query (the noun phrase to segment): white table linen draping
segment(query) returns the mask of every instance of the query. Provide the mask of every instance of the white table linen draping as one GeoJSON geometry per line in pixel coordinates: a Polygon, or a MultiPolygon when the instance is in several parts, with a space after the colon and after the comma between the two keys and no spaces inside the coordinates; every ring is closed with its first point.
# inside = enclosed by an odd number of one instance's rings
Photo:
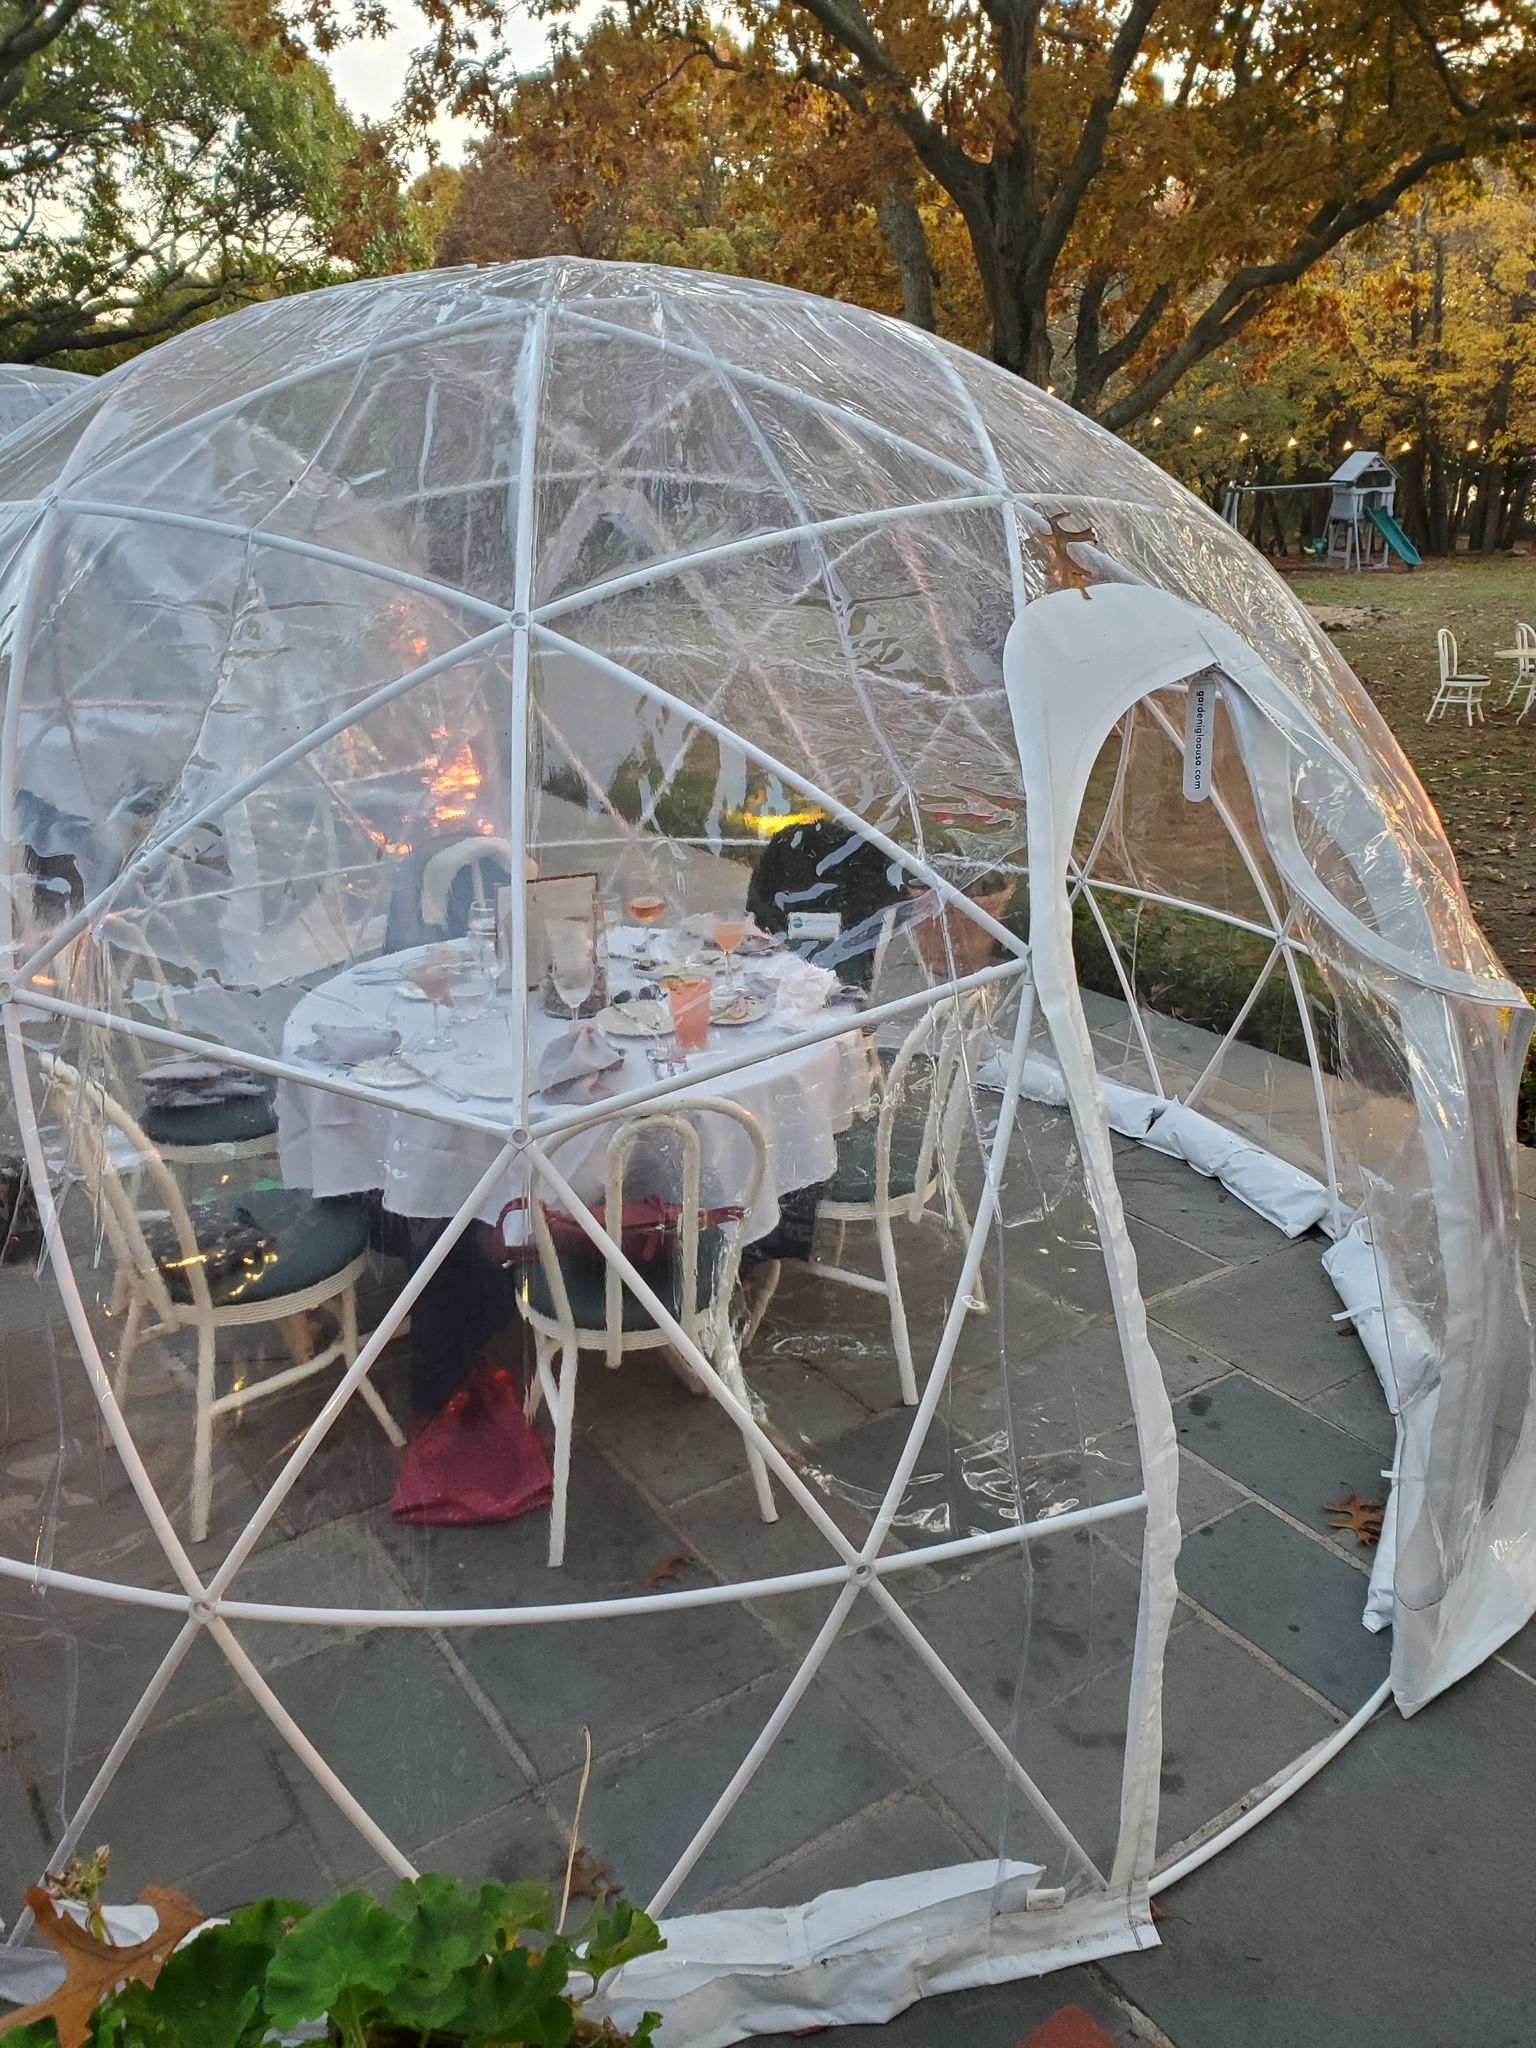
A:
{"type": "MultiPolygon", "coordinates": [[[[380,982],[378,960],[344,972],[300,999],[284,1030],[284,1058],[333,1072],[303,1057],[318,1024],[370,1024],[400,1031],[409,1057],[431,1066],[469,1099],[462,1104],[428,1079],[385,1100],[362,1101],[285,1079],[277,1090],[279,1161],[284,1182],[325,1197],[381,1192],[386,1209],[399,1216],[429,1219],[452,1215],[500,1150],[497,1138],[406,1112],[426,1108],[516,1118],[514,1103],[473,1094],[477,1064],[413,1049],[431,1033],[431,1007],[399,995],[399,984],[423,955],[398,955],[399,976],[380,982]]],[[[711,1030],[706,1058],[733,1053],[756,1063],[666,1098],[665,1108],[675,1112],[700,1095],[723,1097],[750,1113],[764,1133],[765,1179],[745,1224],[748,1241],[765,1236],[777,1226],[781,1196],[829,1178],[836,1166],[836,1137],[869,1103],[870,1073],[861,1035],[851,1013],[849,1032],[766,1059],[757,1056],[806,1029],[807,1017],[774,1009],[757,1024],[711,1030]]],[[[694,1118],[701,1144],[701,1199],[707,1208],[740,1203],[750,1178],[750,1139],[733,1119],[705,1114],[694,1118]]],[[[602,1196],[611,1126],[598,1125],[566,1138],[550,1156],[583,1200],[602,1196]]],[[[476,1020],[461,1020],[454,1035],[462,1047],[506,1060],[510,1046],[510,999],[501,996],[476,1020]]],[[[529,996],[528,1069],[536,1077],[546,1046],[567,1027],[529,996]]],[[[478,1207],[479,1219],[494,1224],[509,1203],[527,1194],[527,1167],[517,1161],[478,1207]]],[[[614,1040],[625,1045],[625,1066],[612,1076],[616,1091],[642,1087],[653,1078],[643,1042],[614,1040]]],[[[629,972],[614,947],[609,980],[615,990],[626,985],[629,972]]]]}

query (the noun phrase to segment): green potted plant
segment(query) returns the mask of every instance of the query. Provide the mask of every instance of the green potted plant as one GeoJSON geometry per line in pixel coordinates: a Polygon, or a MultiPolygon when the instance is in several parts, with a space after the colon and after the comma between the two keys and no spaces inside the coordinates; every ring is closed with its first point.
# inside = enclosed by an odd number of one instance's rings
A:
{"type": "Polygon", "coordinates": [[[561,1933],[553,1894],[538,1883],[469,1887],[445,1876],[427,1875],[399,1884],[385,1904],[360,1891],[343,1892],[318,1907],[268,1897],[185,1939],[200,1916],[175,1893],[145,1891],[161,1922],[155,1939],[119,1949],[105,1942],[95,1898],[84,1899],[87,1925],[57,1913],[51,1894],[36,1888],[28,1895],[42,1930],[66,1961],[66,1980],[49,1998],[0,2020],[6,2048],[263,2048],[299,2033],[345,2048],[638,2048],[654,2042],[658,2016],[648,2013],[630,2034],[583,2011],[603,1980],[623,1964],[665,1946],[653,1921],[625,1901],[598,1901],[578,1928],[561,1933]]]}

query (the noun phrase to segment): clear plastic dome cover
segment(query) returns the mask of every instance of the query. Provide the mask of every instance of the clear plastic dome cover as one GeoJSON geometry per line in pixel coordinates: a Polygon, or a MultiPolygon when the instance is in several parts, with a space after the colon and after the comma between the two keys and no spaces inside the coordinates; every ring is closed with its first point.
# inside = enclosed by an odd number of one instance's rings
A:
{"type": "Polygon", "coordinates": [[[1516,1630],[1536,1603],[1536,1463],[1511,1130],[1531,1013],[1476,929],[1433,809],[1359,684],[1276,575],[1208,509],[1106,432],[993,366],[891,319],[732,278],[559,260],[364,282],[253,308],[167,342],[10,439],[0,457],[8,1162],[1,1564],[11,1736],[0,1772],[2,1908],[74,1842],[112,1842],[115,1887],[175,1880],[207,1907],[423,1869],[550,1877],[579,1843],[667,1927],[668,1951],[619,1980],[619,2014],[659,2003],[691,2043],[893,2010],[920,1993],[1148,1942],[1155,1875],[1385,1682],[1410,1713],[1516,1630]],[[1278,1246],[1305,1349],[1341,1303],[1354,1332],[1326,1338],[1395,1449],[1384,1539],[1332,1618],[1295,1599],[1338,1659],[1271,1710],[1268,1588],[1227,1558],[1213,1476],[1173,1423],[1207,1378],[1236,1395],[1256,1330],[1214,1336],[1172,1299],[1278,1246]],[[1201,1700],[1224,1658],[1251,1668],[1249,1775],[1201,1700]]]}
{"type": "Polygon", "coordinates": [[[7,437],[56,404],[91,388],[92,379],[80,373],[24,364],[0,364],[0,439],[7,437]]]}

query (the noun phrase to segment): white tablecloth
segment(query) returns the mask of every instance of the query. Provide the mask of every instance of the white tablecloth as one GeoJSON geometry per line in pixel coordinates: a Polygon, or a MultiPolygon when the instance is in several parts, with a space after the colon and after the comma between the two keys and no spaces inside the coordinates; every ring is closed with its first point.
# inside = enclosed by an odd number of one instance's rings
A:
{"type": "MultiPolygon", "coordinates": [[[[431,1034],[430,1006],[398,997],[396,980],[380,984],[378,961],[344,972],[300,1000],[284,1027],[284,1057],[299,1061],[318,1024],[387,1026],[401,1031],[408,1056],[433,1064],[470,1100],[462,1105],[428,1081],[380,1101],[364,1102],[285,1080],[277,1090],[279,1157],[284,1182],[327,1196],[379,1191],[391,1213],[427,1219],[452,1215],[497,1154],[498,1139],[403,1112],[406,1105],[515,1118],[513,1103],[472,1096],[477,1068],[446,1053],[416,1054],[412,1045],[431,1034]]],[[[860,1033],[855,1027],[843,1035],[766,1059],[705,1084],[698,1093],[727,1098],[751,1114],[762,1129],[767,1153],[765,1179],[745,1226],[749,1240],[764,1236],[777,1225],[781,1194],[828,1179],[836,1164],[836,1136],[869,1103],[869,1070],[860,1033]]],[[[706,1115],[698,1117],[704,1206],[734,1206],[743,1199],[749,1175],[750,1140],[732,1119],[706,1115]]],[[[584,1199],[601,1196],[610,1129],[599,1125],[571,1136],[550,1156],[584,1199]]],[[[803,1018],[772,1012],[756,1025],[710,1029],[708,1058],[739,1050],[744,1060],[806,1028],[803,1018]]],[[[458,1023],[463,1044],[505,1057],[509,1043],[509,998],[502,997],[479,1018],[458,1023]]],[[[566,1027],[529,997],[529,1069],[536,1074],[543,1048],[566,1027]]],[[[508,1202],[526,1193],[526,1170],[515,1166],[479,1207],[481,1220],[495,1222],[508,1202]]],[[[643,1044],[627,1041],[624,1069],[612,1077],[626,1091],[653,1079],[643,1044]]],[[[608,975],[613,993],[629,984],[627,966],[611,956],[608,975]]],[[[668,1110],[686,1106],[690,1096],[684,1090],[666,1099],[668,1110]]],[[[401,978],[422,955],[397,955],[401,978]]]]}

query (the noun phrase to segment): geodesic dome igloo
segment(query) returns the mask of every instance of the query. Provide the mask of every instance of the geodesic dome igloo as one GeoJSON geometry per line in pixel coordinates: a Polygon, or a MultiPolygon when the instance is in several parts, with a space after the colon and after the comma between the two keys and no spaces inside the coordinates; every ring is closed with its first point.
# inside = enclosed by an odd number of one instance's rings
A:
{"type": "Polygon", "coordinates": [[[691,2043],[893,2011],[916,1995],[1153,1941],[1148,1894],[1309,1774],[1389,1695],[1412,1712],[1522,1624],[1536,1591],[1530,1332],[1519,1277],[1511,1116],[1531,1015],[1476,929],[1432,809],[1358,683],[1276,576],[1208,510],[1135,453],[1039,391],[905,324],[740,280],[557,260],[366,282],[250,309],[161,346],[0,458],[7,693],[0,780],[11,968],[3,990],[14,1143],[32,1173],[44,1254],[5,1271],[6,1889],[82,1840],[112,1842],[118,1883],[177,1879],[206,1906],[425,1869],[547,1876],[573,1840],[665,1919],[669,1950],[621,1979],[620,2012],[658,2003],[691,2043]],[[515,1519],[426,1523],[390,1515],[400,1422],[434,1415],[503,1495],[521,1451],[506,1411],[526,1387],[556,1471],[529,1468],[515,1519]],[[558,915],[602,905],[598,1030],[558,1036],[582,978],[544,976],[558,915]],[[1325,1524],[1331,1489],[1366,1496],[1393,1481],[1375,1561],[1325,1524]],[[706,1044],[676,1059],[664,978],[712,982],[706,1044]],[[472,970],[474,900],[501,905],[493,989],[472,970]]]}
{"type": "Polygon", "coordinates": [[[92,380],[81,373],[23,364],[0,364],[0,440],[12,434],[55,405],[89,388],[92,380]]]}

